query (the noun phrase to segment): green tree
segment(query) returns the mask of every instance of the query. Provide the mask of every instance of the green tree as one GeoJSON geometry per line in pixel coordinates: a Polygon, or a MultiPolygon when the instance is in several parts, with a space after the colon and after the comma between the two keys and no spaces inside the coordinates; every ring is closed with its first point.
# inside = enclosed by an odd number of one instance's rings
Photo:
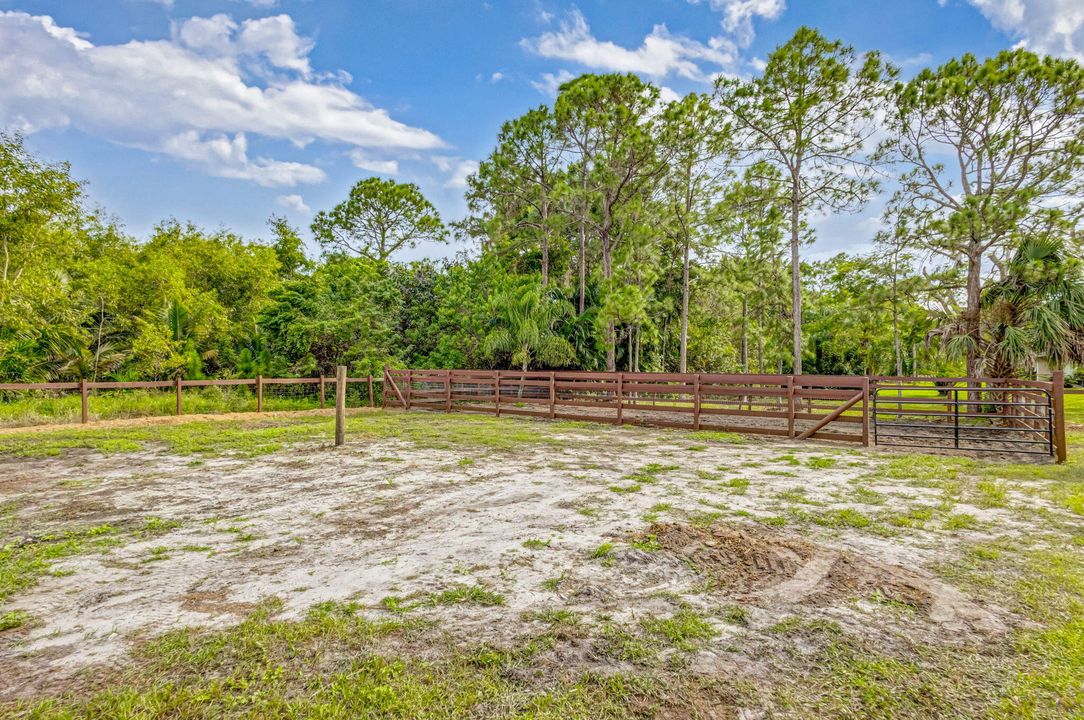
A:
{"type": "Polygon", "coordinates": [[[317,213],[311,227],[314,236],[326,250],[352,253],[380,261],[387,261],[393,253],[405,247],[414,248],[421,241],[445,242],[447,238],[446,230],[436,210],[415,185],[369,177],[354,184],[347,199],[330,210],[317,213]]]}
{"type": "Polygon", "coordinates": [[[934,69],[927,69],[894,89],[889,125],[892,135],[880,148],[880,154],[904,168],[889,211],[903,217],[914,245],[942,257],[965,272],[964,304],[960,317],[945,329],[953,348],[967,357],[967,375],[978,376],[984,351],[981,296],[983,276],[987,262],[1002,263],[1025,236],[1066,232],[1084,213],[1084,66],[1073,60],[1038,56],[1019,48],[982,61],[968,54],[934,69]]]}
{"type": "Polygon", "coordinates": [[[716,204],[729,169],[726,162],[720,162],[730,151],[729,135],[720,115],[712,106],[708,96],[691,94],[668,105],[662,114],[660,140],[669,158],[669,171],[664,177],[662,188],[673,234],[681,254],[681,291],[678,370],[683,374],[687,369],[687,358],[691,262],[693,253],[710,251],[720,238],[714,231],[717,212],[716,204]]]}
{"type": "Polygon", "coordinates": [[[894,69],[883,64],[878,53],[872,51],[859,59],[851,47],[826,39],[814,29],[802,26],[789,41],[772,51],[761,76],[748,81],[722,76],[716,81],[715,100],[729,117],[748,154],[777,166],[785,181],[784,191],[789,210],[791,271],[791,310],[793,329],[793,372],[802,373],[802,303],[799,247],[802,241],[802,226],[811,210],[822,209],[840,212],[859,210],[877,186],[872,165],[861,153],[876,129],[875,116],[885,96],[885,79],[894,75],[894,69]]]}
{"type": "Polygon", "coordinates": [[[1023,241],[1005,267],[1003,278],[983,288],[981,300],[984,316],[983,328],[985,351],[983,366],[990,377],[1019,377],[1035,366],[1036,360],[1043,359],[1055,367],[1084,360],[1084,267],[1078,246],[1074,255],[1057,237],[1032,237],[1023,241]]]}
{"type": "MultiPolygon", "coordinates": [[[[657,152],[653,114],[658,104],[658,89],[633,75],[589,75],[579,77],[561,87],[554,110],[558,127],[567,138],[575,159],[572,174],[575,179],[570,187],[581,233],[581,310],[586,290],[582,277],[586,263],[584,243],[588,228],[598,242],[604,282],[607,286],[613,275],[614,253],[621,243],[623,228],[630,227],[629,215],[636,214],[645,199],[657,185],[667,166],[657,152]]],[[[615,331],[612,319],[606,326],[606,367],[609,372],[615,369],[615,331]]]]}
{"type": "Polygon", "coordinates": [[[569,341],[555,331],[556,324],[570,313],[571,308],[564,300],[542,290],[540,283],[532,278],[512,283],[496,296],[492,305],[496,326],[488,334],[484,343],[485,351],[491,355],[500,353],[509,356],[511,363],[525,373],[532,364],[559,365],[570,360],[574,353],[569,341]]]}
{"type": "Polygon", "coordinates": [[[313,263],[306,255],[304,249],[304,243],[296,229],[290,225],[285,217],[273,215],[268,219],[268,226],[272,232],[273,238],[271,246],[274,250],[279,263],[279,275],[283,278],[291,278],[303,273],[310,272],[313,268],[313,263]]]}
{"type": "Polygon", "coordinates": [[[545,105],[505,123],[498,136],[496,148],[468,181],[467,201],[471,211],[487,213],[495,224],[494,233],[523,232],[527,240],[539,247],[541,258],[541,280],[543,288],[549,285],[551,245],[561,230],[562,219],[557,192],[566,160],[565,139],[558,131],[552,112],[545,105]]]}

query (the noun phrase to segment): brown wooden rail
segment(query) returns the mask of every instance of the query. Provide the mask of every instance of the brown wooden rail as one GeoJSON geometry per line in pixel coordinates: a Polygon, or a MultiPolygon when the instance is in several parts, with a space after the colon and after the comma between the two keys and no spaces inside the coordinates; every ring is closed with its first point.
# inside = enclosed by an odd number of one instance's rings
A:
{"type": "Polygon", "coordinates": [[[898,390],[899,400],[881,400],[896,407],[892,414],[960,418],[1004,421],[1006,407],[1013,427],[1029,433],[1039,420],[1036,408],[1049,397],[1051,419],[1051,447],[1060,461],[1066,459],[1062,375],[1049,382],[997,378],[785,375],[486,370],[402,369],[385,368],[383,406],[451,411],[461,411],[619,424],[641,424],[697,430],[716,430],[804,439],[825,439],[870,445],[871,397],[875,391],[898,390]],[[951,389],[960,385],[1010,397],[996,413],[957,406],[942,410],[951,389]],[[905,392],[926,391],[931,397],[913,397],[905,392]]]}
{"type": "MultiPolygon", "coordinates": [[[[265,387],[277,385],[313,385],[321,409],[327,405],[327,385],[335,386],[336,378],[321,375],[316,377],[296,378],[267,378],[260,376],[244,379],[163,380],[149,381],[88,381],[32,383],[0,383],[0,391],[18,392],[23,391],[77,391],[80,395],[80,422],[86,424],[90,419],[90,404],[91,390],[105,390],[172,389],[176,398],[174,415],[183,414],[183,394],[185,389],[212,387],[233,387],[242,386],[254,388],[257,412],[263,412],[265,387]]],[[[370,407],[375,407],[374,383],[382,383],[382,379],[369,375],[365,377],[347,377],[346,383],[361,383],[367,386],[368,403],[370,407]]]]}

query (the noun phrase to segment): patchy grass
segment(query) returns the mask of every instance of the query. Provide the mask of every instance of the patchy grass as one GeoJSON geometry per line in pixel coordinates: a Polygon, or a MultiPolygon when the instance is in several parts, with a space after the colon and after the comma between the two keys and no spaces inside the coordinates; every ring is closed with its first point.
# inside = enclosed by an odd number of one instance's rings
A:
{"type": "Polygon", "coordinates": [[[660,475],[676,470],[681,468],[677,465],[668,465],[656,463],[650,463],[629,474],[625,475],[622,479],[630,481],[635,485],[644,484],[653,484],[658,482],[660,475]]]}
{"type": "Polygon", "coordinates": [[[31,621],[31,616],[28,612],[21,610],[14,610],[0,614],[0,632],[20,628],[27,624],[31,621]]]}
{"type": "Polygon", "coordinates": [[[184,719],[223,717],[433,719],[463,717],[526,717],[555,720],[573,717],[612,718],[639,716],[663,705],[684,706],[688,685],[676,676],[666,683],[648,676],[583,673],[538,664],[540,656],[552,643],[545,637],[525,637],[506,649],[485,646],[447,647],[435,632],[415,622],[399,620],[372,622],[360,616],[355,605],[326,603],[316,607],[300,622],[275,619],[276,604],[268,603],[241,624],[219,632],[174,631],[139,647],[139,669],[109,673],[89,696],[60,697],[16,704],[14,712],[43,720],[81,716],[106,717],[166,717],[184,719]],[[394,645],[423,640],[446,651],[422,658],[407,651],[396,651],[394,645]]]}
{"type": "Polygon", "coordinates": [[[642,624],[646,631],[662,637],[670,644],[678,649],[690,652],[695,650],[706,641],[714,637],[717,633],[713,626],[706,620],[696,613],[690,610],[680,610],[669,618],[644,620],[642,624]]]}
{"type": "MultiPolygon", "coordinates": [[[[251,457],[277,452],[290,445],[307,442],[331,442],[334,429],[334,420],[326,415],[299,415],[301,416],[210,420],[162,424],[151,426],[99,428],[81,427],[11,433],[0,436],[0,453],[28,457],[54,456],[73,449],[89,449],[105,454],[130,453],[160,446],[175,454],[212,456],[227,455],[251,457]]],[[[430,413],[407,413],[377,410],[358,413],[347,417],[347,431],[350,441],[398,439],[419,447],[438,449],[475,448],[500,451],[510,451],[529,446],[545,445],[556,446],[568,440],[552,434],[549,424],[471,415],[442,415],[430,413]]],[[[591,440],[603,427],[586,425],[565,430],[575,430],[591,440]]]]}
{"type": "Polygon", "coordinates": [[[64,558],[86,553],[99,552],[114,546],[120,542],[115,527],[105,524],[83,529],[45,535],[35,538],[9,542],[0,548],[0,602],[6,601],[15,594],[34,586],[41,577],[51,572],[53,562],[64,558]]]}

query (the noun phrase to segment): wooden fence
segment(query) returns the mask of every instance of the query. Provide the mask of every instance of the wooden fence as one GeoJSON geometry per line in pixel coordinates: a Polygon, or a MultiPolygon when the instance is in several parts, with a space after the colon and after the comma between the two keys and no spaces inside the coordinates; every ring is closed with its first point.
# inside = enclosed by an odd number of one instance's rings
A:
{"type": "Polygon", "coordinates": [[[1040,452],[1066,458],[1062,376],[1050,382],[979,378],[909,378],[852,376],[577,372],[567,371],[402,370],[385,368],[383,406],[527,416],[542,418],[708,430],[870,444],[893,444],[891,436],[912,434],[922,440],[913,447],[1013,453],[1040,452]]]}
{"type": "MultiPolygon", "coordinates": [[[[22,383],[0,383],[0,394],[10,396],[28,392],[55,394],[78,393],[80,400],[80,423],[90,422],[95,394],[102,391],[143,390],[157,390],[169,393],[175,397],[172,404],[173,414],[183,415],[185,391],[207,388],[236,388],[251,392],[255,411],[263,413],[266,396],[275,393],[278,388],[301,388],[312,400],[312,405],[321,408],[328,406],[336,385],[336,378],[323,376],[300,378],[267,378],[258,376],[250,379],[225,379],[138,381],[122,382],[81,380],[74,382],[22,383]]],[[[348,377],[346,381],[348,390],[353,384],[357,389],[355,404],[366,404],[370,407],[375,407],[377,400],[376,385],[383,383],[382,378],[367,377],[348,377]]]]}
{"type": "MultiPolygon", "coordinates": [[[[1066,457],[1064,395],[1084,390],[1065,390],[1063,373],[1056,373],[1052,382],[981,378],[926,378],[863,376],[637,373],[554,371],[385,369],[382,379],[371,376],[346,378],[350,406],[380,404],[384,407],[453,410],[571,420],[773,435],[788,438],[977,451],[1050,453],[1063,462],[1066,457]]],[[[27,392],[48,396],[79,393],[79,421],[90,422],[98,392],[155,389],[175,396],[168,409],[157,403],[157,413],[184,413],[186,391],[220,387],[250,393],[247,408],[265,411],[265,396],[291,389],[305,394],[311,407],[329,407],[336,382],[334,377],[101,382],[0,383],[0,401],[27,392]]]]}

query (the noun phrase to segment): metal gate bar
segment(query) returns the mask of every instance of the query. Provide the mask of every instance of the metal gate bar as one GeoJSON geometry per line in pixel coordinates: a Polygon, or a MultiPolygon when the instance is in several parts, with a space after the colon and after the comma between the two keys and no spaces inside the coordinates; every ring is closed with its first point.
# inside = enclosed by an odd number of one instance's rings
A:
{"type": "Polygon", "coordinates": [[[1055,421],[1051,393],[1045,389],[1026,386],[999,385],[940,386],[916,385],[881,385],[871,389],[873,437],[874,445],[922,448],[941,448],[970,451],[1000,451],[1016,454],[1055,455],[1055,421]],[[975,407],[993,407],[996,412],[974,412],[975,407]],[[915,440],[941,441],[938,443],[914,443],[915,440]]]}

